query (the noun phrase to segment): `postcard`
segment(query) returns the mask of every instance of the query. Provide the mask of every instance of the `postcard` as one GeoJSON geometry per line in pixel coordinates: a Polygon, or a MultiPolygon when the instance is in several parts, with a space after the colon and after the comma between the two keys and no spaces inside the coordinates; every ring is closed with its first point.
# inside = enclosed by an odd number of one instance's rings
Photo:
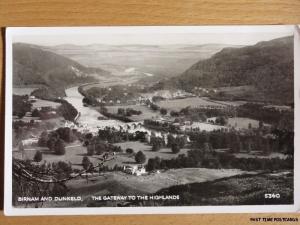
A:
{"type": "Polygon", "coordinates": [[[5,215],[144,214],[293,212],[300,210],[299,173],[299,133],[300,41],[299,27],[291,25],[269,26],[141,26],[105,27],[18,27],[6,29],[5,124],[5,215]]]}

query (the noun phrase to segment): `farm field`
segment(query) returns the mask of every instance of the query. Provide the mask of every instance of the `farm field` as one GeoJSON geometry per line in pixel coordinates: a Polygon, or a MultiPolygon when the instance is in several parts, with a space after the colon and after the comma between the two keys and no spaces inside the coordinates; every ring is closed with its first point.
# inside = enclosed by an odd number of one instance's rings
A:
{"type": "Polygon", "coordinates": [[[227,125],[231,127],[234,127],[238,129],[248,129],[249,123],[251,123],[252,128],[258,128],[259,126],[259,121],[257,120],[247,118],[239,117],[235,117],[233,118],[228,118],[228,123],[227,125]]]}
{"type": "Polygon", "coordinates": [[[240,106],[248,102],[244,101],[225,101],[215,100],[211,100],[207,98],[203,98],[206,99],[208,99],[206,100],[212,102],[217,103],[228,106],[240,106]]]}
{"type": "MultiPolygon", "coordinates": [[[[82,164],[81,166],[82,159],[86,154],[86,147],[81,146],[81,144],[77,142],[74,142],[74,143],[70,145],[65,148],[66,152],[65,155],[56,155],[49,151],[47,148],[33,147],[29,150],[25,150],[23,159],[27,159],[32,160],[37,150],[39,150],[42,152],[43,156],[42,162],[46,161],[48,163],[56,162],[60,161],[69,162],[71,163],[73,168],[80,169],[82,169],[82,164]]],[[[89,157],[91,162],[96,164],[99,160],[100,156],[96,157],[92,156],[93,157],[89,157]]],[[[14,152],[14,156],[17,157],[21,157],[21,156],[20,152],[14,152]]]]}
{"type": "Polygon", "coordinates": [[[103,79],[100,83],[93,83],[87,84],[82,86],[83,90],[85,91],[89,89],[94,87],[101,88],[109,87],[114,85],[118,85],[119,84],[119,80],[118,79],[113,77],[114,78],[108,78],[110,79],[104,78],[103,79]]]}
{"type": "Polygon", "coordinates": [[[135,110],[141,111],[143,113],[139,115],[134,115],[130,117],[128,117],[134,121],[143,121],[146,119],[152,119],[158,117],[162,116],[161,115],[158,110],[157,112],[156,112],[150,109],[146,106],[142,105],[121,105],[119,106],[109,106],[105,107],[107,108],[109,113],[117,114],[118,110],[118,108],[131,108],[135,110]]]}
{"type": "Polygon", "coordinates": [[[43,107],[49,107],[56,108],[60,106],[61,104],[56,102],[45,100],[40,99],[36,99],[35,102],[32,103],[32,107],[33,109],[43,107]]]}
{"type": "Polygon", "coordinates": [[[218,103],[206,100],[204,98],[194,97],[191,97],[182,99],[164,100],[157,103],[158,106],[165,108],[169,110],[173,110],[177,111],[183,108],[188,107],[196,108],[200,106],[223,106],[223,104],[218,103]]]}
{"type": "Polygon", "coordinates": [[[268,155],[257,155],[246,153],[236,153],[233,155],[237,158],[266,158],[271,159],[276,158],[285,159],[289,156],[288,155],[280,153],[276,153],[274,152],[268,155]]]}
{"type": "MultiPolygon", "coordinates": [[[[192,183],[188,185],[181,185],[163,189],[155,194],[178,194],[182,196],[181,203],[184,205],[224,205],[262,205],[285,204],[293,204],[293,171],[281,171],[279,176],[276,174],[242,174],[237,176],[205,182],[192,183]],[[269,193],[276,193],[280,194],[280,198],[276,199],[267,199],[262,197],[266,192],[267,189],[269,193]]],[[[174,204],[170,201],[165,201],[161,204],[165,206],[174,204]]]]}
{"type": "Polygon", "coordinates": [[[30,95],[32,91],[36,89],[37,88],[23,87],[13,87],[13,94],[20,95],[30,95]]]}

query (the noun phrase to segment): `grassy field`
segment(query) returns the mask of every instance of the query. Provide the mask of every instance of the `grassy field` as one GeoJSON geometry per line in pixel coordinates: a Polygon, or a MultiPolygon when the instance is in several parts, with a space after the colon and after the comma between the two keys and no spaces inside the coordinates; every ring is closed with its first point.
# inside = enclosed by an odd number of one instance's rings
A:
{"type": "Polygon", "coordinates": [[[193,124],[189,125],[184,125],[180,128],[183,130],[190,129],[194,129],[199,128],[201,132],[202,131],[208,131],[221,130],[223,128],[227,128],[224,126],[216,125],[207,123],[195,122],[193,124]]]}
{"type": "Polygon", "coordinates": [[[56,102],[39,99],[36,99],[35,102],[32,103],[32,107],[33,109],[41,107],[49,107],[56,108],[60,106],[61,104],[56,102]]]}
{"type": "MultiPolygon", "coordinates": [[[[162,194],[166,195],[170,194],[175,195],[177,194],[181,196],[179,205],[255,205],[282,204],[293,204],[293,171],[287,171],[283,173],[281,172],[277,174],[259,174],[261,175],[244,174],[233,177],[219,179],[219,180],[204,182],[200,183],[200,182],[187,185],[179,185],[160,190],[157,194],[162,194]],[[266,193],[280,194],[280,198],[265,198],[266,193]]],[[[163,205],[173,205],[174,203],[170,201],[165,201],[160,203],[163,205]]]]}
{"type": "MultiPolygon", "coordinates": [[[[128,195],[151,194],[156,192],[162,189],[178,185],[183,185],[198,182],[204,182],[245,173],[244,171],[230,169],[220,170],[216,169],[194,168],[185,168],[181,169],[173,169],[157,174],[153,174],[141,176],[135,176],[120,172],[108,172],[104,173],[100,176],[90,177],[88,183],[85,178],[80,178],[72,180],[66,183],[67,186],[70,191],[67,195],[72,196],[82,196],[84,202],[69,202],[65,203],[61,202],[57,203],[53,202],[44,205],[44,207],[55,207],[70,206],[70,203],[74,207],[84,206],[92,202],[91,200],[91,196],[115,195],[128,195]]],[[[103,206],[116,206],[116,202],[111,202],[105,203],[104,201],[103,206]]]]}
{"type": "Polygon", "coordinates": [[[203,182],[236,175],[244,173],[243,171],[230,169],[226,170],[211,169],[201,168],[183,168],[181,169],[173,169],[165,171],[158,174],[153,174],[142,176],[134,176],[125,174],[121,172],[114,174],[114,180],[118,181],[118,183],[124,186],[130,187],[132,189],[136,189],[140,192],[149,193],[153,193],[163,188],[170,187],[170,186],[179,185],[197,182],[203,182]]]}
{"type": "MultiPolygon", "coordinates": [[[[125,151],[127,148],[131,148],[136,152],[141,151],[146,155],[147,159],[152,158],[159,157],[162,159],[168,159],[175,158],[180,154],[188,154],[186,153],[190,150],[186,148],[181,149],[181,151],[180,152],[176,154],[172,153],[170,148],[163,148],[156,152],[155,152],[150,149],[153,147],[145,143],[139,142],[124,142],[122,143],[118,143],[114,145],[119,146],[125,151]]],[[[123,164],[124,162],[129,163],[135,163],[135,161],[133,157],[128,157],[128,155],[126,154],[123,159],[123,164]]]]}
{"type": "Polygon", "coordinates": [[[255,155],[247,153],[236,153],[233,155],[237,158],[266,158],[270,159],[275,158],[285,159],[289,156],[288,155],[280,153],[272,152],[274,153],[272,153],[268,155],[255,155]]]}
{"type": "Polygon", "coordinates": [[[158,102],[157,105],[158,105],[169,110],[173,110],[177,111],[181,109],[189,106],[193,108],[196,108],[200,106],[220,106],[224,105],[216,102],[212,102],[204,99],[205,98],[193,97],[189,97],[191,98],[178,99],[170,100],[166,100],[158,102]]]}
{"type": "Polygon", "coordinates": [[[23,87],[13,87],[13,94],[20,95],[30,95],[32,91],[36,89],[37,88],[23,87]]]}
{"type": "MultiPolygon", "coordinates": [[[[83,156],[85,156],[87,151],[86,152],[86,147],[81,146],[81,144],[77,142],[74,143],[68,146],[66,146],[66,151],[65,155],[56,155],[48,150],[48,148],[33,147],[32,149],[24,151],[23,159],[27,159],[32,160],[37,150],[39,150],[42,152],[43,156],[42,162],[46,161],[50,163],[55,162],[62,161],[67,162],[71,162],[73,168],[82,169],[82,165],[81,164],[83,156]]],[[[100,156],[96,157],[92,156],[93,157],[89,157],[91,162],[94,163],[100,162],[99,161],[100,156]]],[[[14,152],[14,156],[20,159],[21,155],[19,152],[14,152]]]]}
{"type": "MultiPolygon", "coordinates": [[[[125,142],[116,144],[114,145],[119,146],[124,150],[124,153],[117,153],[113,160],[106,162],[105,165],[112,169],[116,165],[122,166],[136,163],[133,155],[125,153],[126,148],[132,148],[135,152],[142,151],[146,155],[147,159],[145,163],[146,165],[148,158],[153,158],[157,156],[163,159],[169,159],[177,157],[180,154],[187,154],[188,148],[181,149],[180,153],[173,154],[169,148],[164,148],[157,152],[151,151],[151,146],[144,143],[138,142],[125,142]]],[[[86,147],[83,147],[80,142],[74,142],[74,143],[67,145],[65,149],[66,151],[65,155],[56,155],[51,152],[49,152],[47,148],[35,147],[29,148],[23,152],[23,159],[27,159],[32,160],[37,150],[40,150],[43,154],[43,158],[42,162],[46,161],[51,163],[60,161],[69,162],[71,163],[73,168],[82,169],[82,159],[87,153],[86,147]]],[[[97,155],[92,156],[88,156],[91,162],[95,165],[100,162],[101,156],[97,155]]],[[[22,155],[20,152],[14,152],[14,157],[21,159],[22,155]]]]}
{"type": "Polygon", "coordinates": [[[248,102],[244,101],[227,101],[211,100],[207,100],[210,101],[224,105],[231,106],[240,106],[248,102]]]}

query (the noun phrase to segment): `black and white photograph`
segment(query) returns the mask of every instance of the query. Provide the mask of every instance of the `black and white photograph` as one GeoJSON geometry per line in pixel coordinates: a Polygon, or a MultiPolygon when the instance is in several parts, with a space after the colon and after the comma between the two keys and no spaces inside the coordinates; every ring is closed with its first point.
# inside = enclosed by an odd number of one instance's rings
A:
{"type": "Polygon", "coordinates": [[[8,28],[6,32],[5,191],[5,209],[7,214],[91,214],[221,212],[246,212],[295,211],[300,208],[297,201],[296,158],[295,113],[298,97],[294,64],[295,26],[208,26],[176,27],[108,27],[8,28]]]}

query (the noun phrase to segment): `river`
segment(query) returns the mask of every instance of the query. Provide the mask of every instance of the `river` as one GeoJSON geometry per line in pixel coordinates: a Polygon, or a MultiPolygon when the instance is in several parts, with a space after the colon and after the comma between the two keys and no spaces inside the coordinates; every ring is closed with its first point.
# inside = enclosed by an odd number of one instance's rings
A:
{"type": "Polygon", "coordinates": [[[77,121],[80,127],[88,129],[91,132],[97,132],[99,127],[100,128],[110,127],[114,127],[117,129],[121,128],[120,127],[120,126],[124,127],[126,123],[116,120],[110,120],[112,119],[104,120],[99,120],[98,117],[104,115],[102,115],[95,109],[91,107],[84,107],[82,103],[83,96],[78,92],[78,86],[67,89],[66,90],[66,96],[68,97],[63,98],[66,100],[75,107],[80,114],[80,116],[77,121]]]}

